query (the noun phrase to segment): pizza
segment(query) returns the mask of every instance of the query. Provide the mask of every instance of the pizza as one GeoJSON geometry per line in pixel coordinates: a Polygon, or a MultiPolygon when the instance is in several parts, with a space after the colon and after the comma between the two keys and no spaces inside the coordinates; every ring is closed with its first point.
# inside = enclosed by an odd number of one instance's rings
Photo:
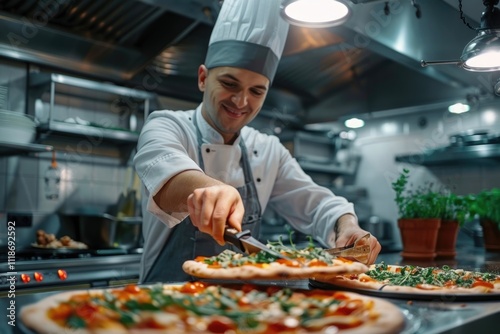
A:
{"type": "Polygon", "coordinates": [[[149,286],[129,285],[119,288],[95,289],[59,293],[22,308],[20,316],[24,325],[39,334],[84,334],[95,333],[104,334],[111,333],[118,334],[141,333],[154,334],[161,333],[178,334],[214,333],[237,334],[241,333],[262,334],[287,333],[291,334],[306,333],[343,333],[347,334],[398,333],[404,326],[405,318],[396,306],[382,299],[360,295],[355,293],[319,290],[303,290],[245,284],[236,286],[228,286],[198,282],[188,282],[180,285],[166,285],[158,284],[149,286]]]}
{"type": "Polygon", "coordinates": [[[341,274],[352,273],[352,274],[365,272],[369,269],[365,264],[329,254],[325,249],[314,246],[311,242],[307,248],[298,249],[294,245],[290,247],[277,242],[266,244],[268,248],[286,256],[288,259],[279,258],[265,251],[249,254],[238,253],[231,250],[225,250],[218,255],[209,257],[199,256],[192,260],[185,261],[182,268],[188,274],[195,277],[209,279],[224,279],[245,280],[268,279],[294,279],[325,278],[341,274]]]}
{"type": "Polygon", "coordinates": [[[473,294],[498,294],[500,299],[500,275],[489,273],[474,272],[461,269],[454,269],[448,266],[436,267],[424,267],[409,265],[402,266],[394,265],[390,265],[383,263],[371,265],[369,270],[365,273],[341,275],[322,281],[330,283],[337,287],[340,286],[353,289],[362,289],[375,290],[387,292],[423,294],[443,294],[443,293],[468,295],[473,294]]]}

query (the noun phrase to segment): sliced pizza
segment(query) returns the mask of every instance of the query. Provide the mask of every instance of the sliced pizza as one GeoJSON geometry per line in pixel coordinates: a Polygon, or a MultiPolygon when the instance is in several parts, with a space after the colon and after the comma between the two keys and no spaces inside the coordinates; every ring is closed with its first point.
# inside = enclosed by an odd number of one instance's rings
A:
{"type": "Polygon", "coordinates": [[[121,288],[66,292],[53,295],[23,308],[21,312],[21,319],[25,325],[39,334],[96,333],[105,334],[109,333],[128,334],[133,333],[168,334],[227,333],[235,334],[244,333],[260,334],[285,333],[293,334],[304,333],[398,333],[404,326],[404,317],[397,307],[386,301],[353,293],[317,290],[296,290],[288,288],[270,287],[252,285],[224,286],[199,282],[191,282],[181,285],[158,285],[146,287],[131,285],[121,288]]]}
{"type": "Polygon", "coordinates": [[[498,294],[500,298],[500,275],[495,274],[470,271],[459,269],[454,269],[448,266],[436,267],[424,267],[409,265],[404,266],[394,265],[390,265],[383,263],[371,265],[370,270],[364,273],[356,274],[340,275],[322,281],[330,283],[334,285],[354,289],[359,289],[376,290],[386,292],[422,294],[441,294],[445,293],[454,294],[498,294]]]}
{"type": "Polygon", "coordinates": [[[183,269],[186,273],[195,277],[209,279],[227,279],[244,280],[267,279],[304,279],[325,278],[341,274],[366,272],[369,268],[364,264],[329,254],[325,249],[317,247],[310,243],[308,247],[299,249],[294,246],[289,247],[278,242],[266,244],[269,248],[286,256],[289,260],[278,258],[269,253],[262,251],[248,255],[227,250],[215,256],[207,257],[200,256],[193,260],[186,261],[183,265],[183,269]]]}

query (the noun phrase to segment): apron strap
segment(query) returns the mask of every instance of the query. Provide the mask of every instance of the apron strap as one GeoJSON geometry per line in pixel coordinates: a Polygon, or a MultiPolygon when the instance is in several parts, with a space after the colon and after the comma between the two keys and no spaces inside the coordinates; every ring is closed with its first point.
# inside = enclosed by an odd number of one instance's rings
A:
{"type": "MultiPolygon", "coordinates": [[[[238,251],[234,246],[227,244],[224,246],[219,246],[210,235],[200,232],[192,223],[189,216],[173,228],[164,246],[161,250],[142,282],[143,283],[170,282],[177,282],[193,280],[195,279],[182,270],[182,264],[187,260],[193,259],[198,255],[210,256],[219,254],[225,249],[230,249],[238,251]]],[[[245,182],[243,186],[237,188],[242,198],[245,209],[245,214],[243,222],[243,228],[251,231],[253,236],[258,236],[259,232],[261,216],[261,208],[248,157],[246,146],[240,137],[241,157],[240,164],[243,170],[245,182]]],[[[196,110],[193,119],[197,131],[199,162],[200,167],[204,170],[204,166],[201,149],[202,143],[202,136],[196,122],[196,110]]]]}

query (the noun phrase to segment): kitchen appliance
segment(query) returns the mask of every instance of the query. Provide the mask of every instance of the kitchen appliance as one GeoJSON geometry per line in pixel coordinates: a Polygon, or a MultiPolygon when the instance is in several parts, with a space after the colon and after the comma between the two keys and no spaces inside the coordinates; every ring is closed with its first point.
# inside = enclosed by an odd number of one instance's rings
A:
{"type": "Polygon", "coordinates": [[[14,291],[16,295],[37,292],[90,287],[119,285],[129,282],[137,282],[139,274],[139,265],[142,252],[142,248],[122,249],[118,248],[102,249],[43,249],[32,247],[16,250],[14,262],[7,255],[7,251],[3,251],[0,256],[0,297],[14,291]]]}
{"type": "Polygon", "coordinates": [[[36,291],[58,290],[62,289],[120,285],[126,282],[137,282],[139,277],[139,267],[142,251],[140,218],[131,218],[133,224],[123,224],[129,229],[123,229],[115,219],[107,219],[105,213],[98,216],[84,213],[71,215],[59,213],[61,227],[58,232],[53,232],[57,237],[68,236],[74,240],[86,243],[88,248],[84,249],[64,248],[45,248],[37,245],[34,230],[33,237],[26,242],[22,242],[19,238],[14,258],[11,250],[9,258],[7,250],[0,252],[0,296],[14,290],[18,293],[32,293],[36,291]],[[82,229],[82,223],[86,223],[82,229]],[[82,234],[82,230],[87,234],[82,234]]]}

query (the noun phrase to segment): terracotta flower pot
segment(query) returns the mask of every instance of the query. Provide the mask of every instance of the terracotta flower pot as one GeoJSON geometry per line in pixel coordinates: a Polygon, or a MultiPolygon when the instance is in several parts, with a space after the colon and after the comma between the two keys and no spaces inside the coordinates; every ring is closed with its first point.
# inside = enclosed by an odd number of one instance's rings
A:
{"type": "Polygon", "coordinates": [[[442,220],[439,228],[436,246],[436,253],[438,258],[454,258],[456,255],[456,243],[459,230],[459,225],[457,221],[453,220],[442,220]]]}
{"type": "Polygon", "coordinates": [[[436,246],[439,227],[441,223],[441,219],[435,218],[418,218],[408,219],[404,218],[398,220],[398,226],[400,230],[403,246],[402,257],[406,259],[411,259],[430,260],[436,258],[436,246]]]}
{"type": "Polygon", "coordinates": [[[500,251],[500,230],[498,224],[489,219],[480,218],[480,223],[483,229],[484,246],[487,251],[491,251],[498,252],[500,251]]]}

